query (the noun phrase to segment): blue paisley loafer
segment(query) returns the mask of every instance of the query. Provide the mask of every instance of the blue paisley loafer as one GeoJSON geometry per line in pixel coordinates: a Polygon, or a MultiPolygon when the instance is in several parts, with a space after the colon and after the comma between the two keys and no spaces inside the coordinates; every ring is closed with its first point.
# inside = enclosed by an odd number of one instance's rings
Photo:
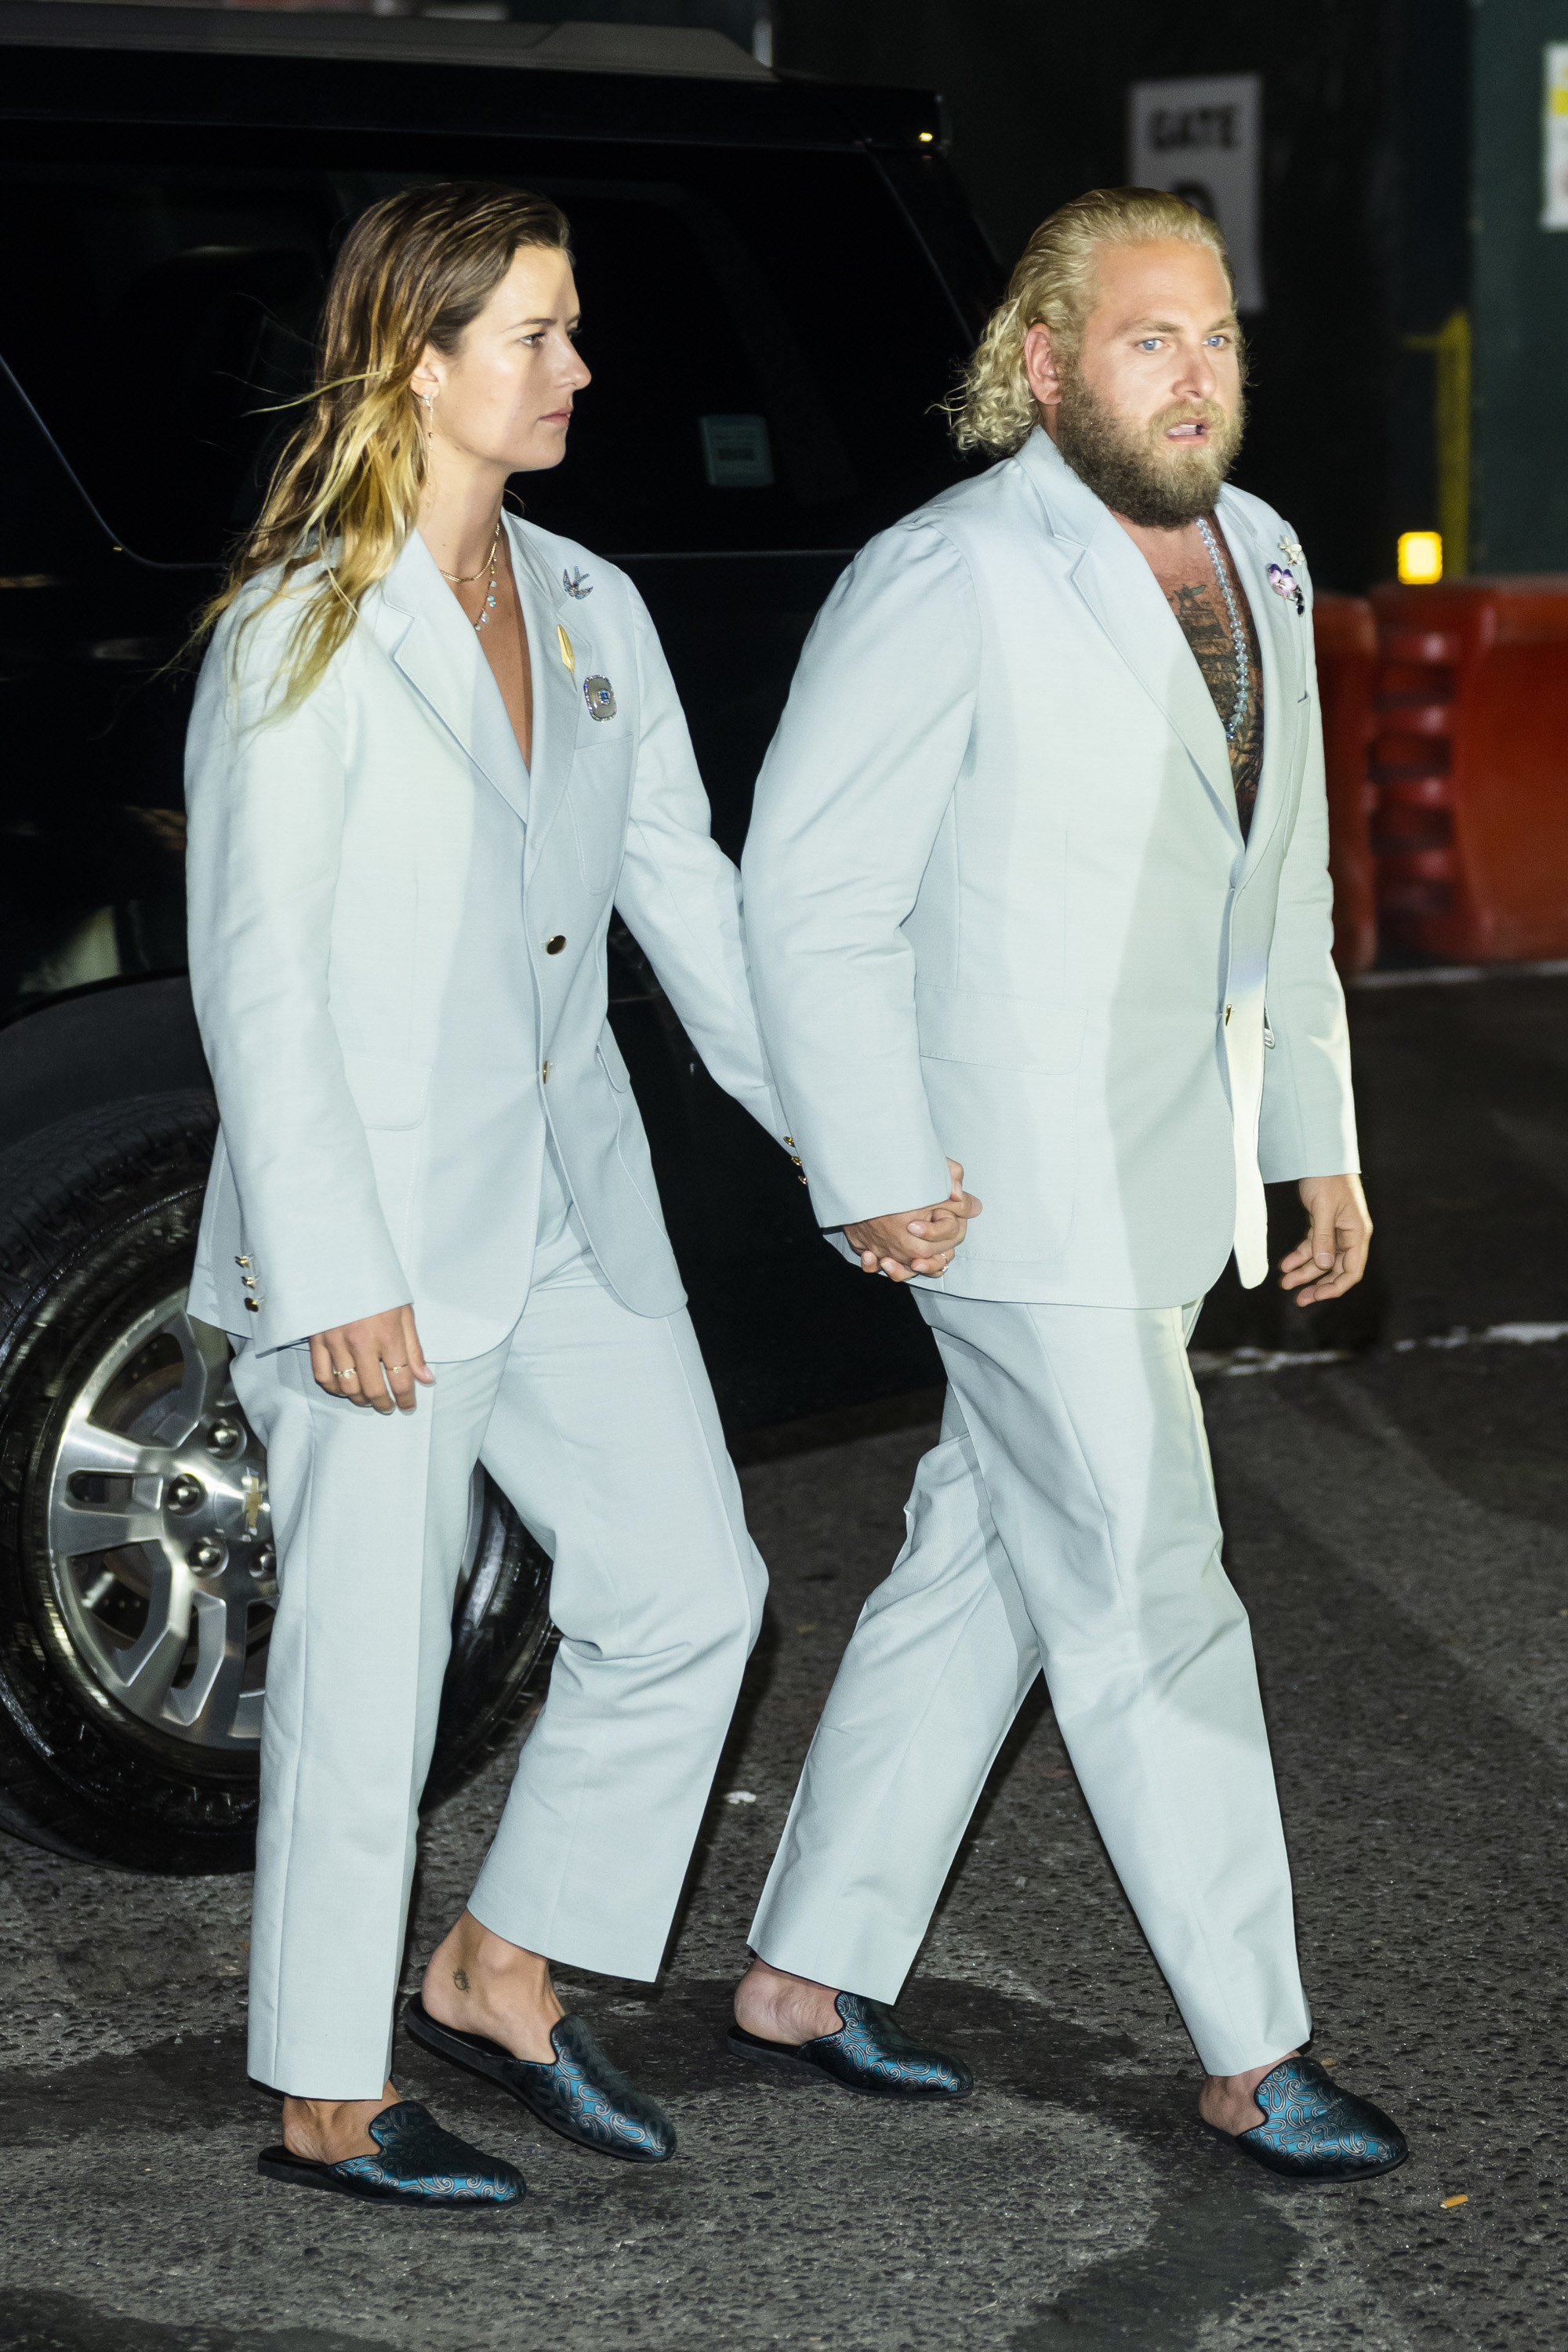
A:
{"type": "Polygon", "coordinates": [[[526,2193],[523,2179],[511,2165],[484,2154],[442,2128],[421,2104],[405,2099],[382,2110],[367,2126],[379,2153],[331,2163],[299,2158],[281,2145],[262,2151],[257,2165],[263,2178],[372,2201],[414,2208],[496,2208],[519,2203],[526,2193]]]}
{"type": "Polygon", "coordinates": [[[1373,2177],[1399,2167],[1408,2156],[1408,2143],[1399,2127],[1376,2105],[1340,2087],[1318,2062],[1300,2054],[1279,2063],[1258,2084],[1254,2094],[1267,2121],[1237,2136],[1224,2134],[1240,2152],[1273,2172],[1300,2181],[1350,2181],[1373,2177]]]}
{"type": "Polygon", "coordinates": [[[962,2062],[917,2042],[898,2023],[889,2004],[841,1991],[835,2003],[843,2023],[839,2030],[797,2045],[772,2042],[733,2025],[728,2036],[729,2048],[740,2056],[778,2063],[817,2074],[850,2091],[877,2097],[907,2101],[943,2101],[968,2098],[974,2087],[972,2073],[962,2062]]]}
{"type": "Polygon", "coordinates": [[[677,2144],[673,2124],[653,2100],[638,2091],[602,2052],[584,2020],[573,2014],[552,2027],[554,2063],[521,2061],[495,2041],[447,2026],[431,2017],[417,1994],[406,2004],[403,2021],[420,2043],[508,2090],[547,2126],[579,2146],[633,2163],[661,2163],[675,2156],[677,2144]]]}

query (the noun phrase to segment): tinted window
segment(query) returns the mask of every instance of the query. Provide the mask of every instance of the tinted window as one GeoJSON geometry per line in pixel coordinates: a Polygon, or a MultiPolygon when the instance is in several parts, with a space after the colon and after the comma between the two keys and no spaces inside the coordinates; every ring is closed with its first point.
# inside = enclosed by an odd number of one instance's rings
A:
{"type": "MultiPolygon", "coordinates": [[[[553,196],[571,218],[584,312],[583,352],[595,379],[580,401],[565,468],[520,482],[531,514],[608,553],[742,548],[848,548],[955,476],[936,403],[947,391],[966,339],[950,303],[870,161],[858,156],[609,150],[584,172],[585,150],[487,145],[426,158],[401,142],[396,171],[380,143],[356,137],[339,168],[281,168],[244,157],[252,134],[215,144],[212,163],[106,161],[101,130],[79,147],[99,161],[14,163],[0,168],[7,226],[0,272],[4,352],[113,531],[137,553],[164,561],[207,561],[251,513],[310,366],[310,337],[331,255],[347,222],[368,203],[410,180],[462,174],[518,179],[553,196]]],[[[180,134],[187,160],[213,135],[180,134]]]]}

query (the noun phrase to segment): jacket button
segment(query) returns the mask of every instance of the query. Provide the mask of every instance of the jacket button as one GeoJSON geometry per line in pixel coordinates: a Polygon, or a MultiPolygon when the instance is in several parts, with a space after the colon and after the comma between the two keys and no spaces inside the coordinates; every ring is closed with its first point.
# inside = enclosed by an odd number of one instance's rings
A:
{"type": "Polygon", "coordinates": [[[564,935],[556,934],[548,940],[545,946],[546,953],[552,956],[558,954],[564,949],[566,942],[564,935]]]}
{"type": "Polygon", "coordinates": [[[247,1310],[257,1314],[261,1311],[260,1303],[254,1298],[247,1297],[243,1302],[247,1310]]]}
{"type": "Polygon", "coordinates": [[[1224,1014],[1225,1024],[1227,1026],[1231,1019],[1232,1008],[1228,1003],[1225,1008],[1224,1014]]]}
{"type": "Polygon", "coordinates": [[[550,1075],[551,1066],[550,1060],[546,1059],[542,1065],[542,1081],[547,1083],[550,1075]]]}

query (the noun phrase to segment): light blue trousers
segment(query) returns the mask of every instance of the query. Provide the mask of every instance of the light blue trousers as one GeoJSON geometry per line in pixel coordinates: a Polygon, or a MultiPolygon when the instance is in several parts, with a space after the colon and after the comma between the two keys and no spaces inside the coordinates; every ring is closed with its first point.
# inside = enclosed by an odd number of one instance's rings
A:
{"type": "Polygon", "coordinates": [[[922,1291],[918,1302],[938,1341],[950,1383],[940,1444],[922,1459],[907,1510],[908,1539],[889,1578],[868,1599],[825,1707],[750,1937],[753,1948],[773,1966],[839,1989],[893,2000],[914,1958],[959,1843],[1007,1729],[1042,1666],[1064,1742],[1104,1843],[1208,2072],[1236,2074],[1282,2056],[1310,2030],[1297,1965],[1290,1882],[1247,1617],[1221,1566],[1221,1536],[1202,1413],[1184,1350],[1198,1307],[1129,1310],[973,1301],[922,1291]]]}
{"type": "Polygon", "coordinates": [[[510,1942],[580,1969],[650,1980],[657,1972],[746,1660],[760,1625],[766,1572],[745,1528],[742,1500],[689,1316],[645,1318],[624,1307],[604,1282],[553,1171],[548,1169],[539,1251],[525,1311],[509,1340],[482,1358],[437,1365],[413,1413],[384,1418],[320,1390],[303,1348],[236,1357],[235,1389],[265,1444],[282,1589],[268,1655],[250,1974],[249,2072],[283,2092],[331,2100],[379,2096],[387,2074],[422,1790],[431,1759],[475,1462],[481,1461],[553,1561],[550,1611],[562,1634],[545,1704],[522,1753],[499,1831],[468,1903],[480,1921],[510,1942]]]}

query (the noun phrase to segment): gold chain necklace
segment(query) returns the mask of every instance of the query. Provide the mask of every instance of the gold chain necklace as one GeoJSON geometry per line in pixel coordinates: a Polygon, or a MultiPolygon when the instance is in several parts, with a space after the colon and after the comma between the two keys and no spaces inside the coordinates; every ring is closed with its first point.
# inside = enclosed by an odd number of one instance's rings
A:
{"type": "Polygon", "coordinates": [[[483,605],[479,616],[471,625],[477,632],[488,625],[489,614],[497,608],[497,572],[501,523],[499,517],[488,560],[473,575],[457,575],[442,571],[442,577],[452,584],[470,584],[489,573],[483,605]]]}

